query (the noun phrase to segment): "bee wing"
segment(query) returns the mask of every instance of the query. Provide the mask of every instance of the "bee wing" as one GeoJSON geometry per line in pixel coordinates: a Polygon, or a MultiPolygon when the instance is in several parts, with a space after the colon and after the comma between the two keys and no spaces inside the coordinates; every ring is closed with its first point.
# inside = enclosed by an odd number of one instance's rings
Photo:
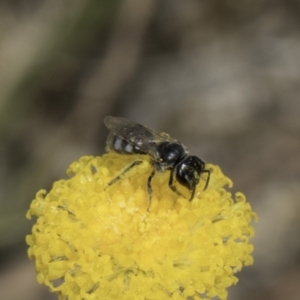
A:
{"type": "Polygon", "coordinates": [[[177,142],[169,137],[167,134],[161,134],[149,129],[144,126],[124,118],[108,116],[103,120],[106,126],[114,135],[118,136],[141,149],[144,152],[148,154],[155,160],[159,160],[159,154],[157,150],[157,144],[164,141],[173,142],[177,142]]]}

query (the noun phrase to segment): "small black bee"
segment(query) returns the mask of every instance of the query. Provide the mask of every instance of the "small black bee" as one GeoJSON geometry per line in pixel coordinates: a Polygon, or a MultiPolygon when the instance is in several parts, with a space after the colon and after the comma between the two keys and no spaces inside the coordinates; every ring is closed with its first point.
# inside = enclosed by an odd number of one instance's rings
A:
{"type": "MultiPolygon", "coordinates": [[[[122,154],[140,154],[149,155],[153,166],[153,170],[148,179],[147,186],[150,198],[149,208],[151,203],[152,191],[151,183],[156,171],[162,171],[171,170],[169,182],[169,186],[171,190],[180,195],[173,183],[175,179],[182,185],[188,188],[191,192],[190,201],[194,198],[195,190],[202,174],[207,172],[207,177],[204,191],[207,187],[210,179],[210,170],[205,169],[205,163],[198,157],[189,155],[186,147],[178,141],[171,138],[168,134],[162,133],[158,133],[141,125],[124,118],[108,116],[104,120],[105,125],[110,131],[107,141],[107,151],[111,151],[122,154]]],[[[137,160],[132,163],[118,176],[108,183],[108,187],[117,181],[132,168],[142,163],[142,160],[137,160]]]]}

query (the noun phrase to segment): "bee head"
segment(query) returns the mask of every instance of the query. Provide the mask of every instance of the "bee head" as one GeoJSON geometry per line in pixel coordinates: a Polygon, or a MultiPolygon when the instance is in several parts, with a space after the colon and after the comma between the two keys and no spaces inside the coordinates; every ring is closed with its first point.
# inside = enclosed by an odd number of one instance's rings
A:
{"type": "Polygon", "coordinates": [[[180,184],[186,187],[191,191],[193,191],[195,187],[198,183],[200,179],[200,176],[203,172],[205,168],[205,163],[199,158],[195,156],[186,156],[178,165],[176,169],[176,174],[175,172],[176,179],[180,184]]]}

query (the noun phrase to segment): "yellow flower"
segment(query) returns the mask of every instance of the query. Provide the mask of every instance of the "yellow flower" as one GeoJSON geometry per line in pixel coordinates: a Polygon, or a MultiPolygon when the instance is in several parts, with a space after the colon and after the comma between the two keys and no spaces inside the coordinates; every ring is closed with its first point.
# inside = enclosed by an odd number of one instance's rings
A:
{"type": "Polygon", "coordinates": [[[188,190],[178,184],[178,188],[186,197],[179,196],[168,187],[169,172],[157,173],[153,180],[153,198],[149,209],[149,197],[146,186],[147,179],[152,169],[147,156],[108,154],[98,157],[86,156],[72,163],[67,172],[69,179],[55,182],[51,191],[40,190],[31,204],[27,217],[36,216],[38,220],[26,240],[29,247],[28,254],[30,258],[35,260],[38,282],[46,285],[53,291],[58,293],[59,299],[78,300],[86,299],[121,300],[210,299],[216,296],[223,300],[227,298],[227,288],[238,281],[234,274],[245,265],[251,265],[253,246],[248,243],[254,232],[249,223],[257,218],[243,194],[239,193],[234,196],[223,187],[232,185],[231,180],[224,176],[218,166],[207,165],[212,171],[208,188],[203,192],[206,173],[198,185],[194,199],[190,203],[188,190]],[[107,183],[120,174],[125,167],[136,159],[142,159],[143,163],[135,167],[118,181],[108,187],[107,183]]]}

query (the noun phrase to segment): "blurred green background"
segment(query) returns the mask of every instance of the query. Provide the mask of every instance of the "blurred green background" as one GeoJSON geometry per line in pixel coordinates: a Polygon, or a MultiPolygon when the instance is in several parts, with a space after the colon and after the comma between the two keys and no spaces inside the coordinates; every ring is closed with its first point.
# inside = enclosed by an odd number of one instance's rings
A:
{"type": "Polygon", "coordinates": [[[158,131],[165,131],[188,146],[191,152],[208,162],[220,165],[225,173],[234,180],[234,191],[243,191],[259,217],[256,229],[254,258],[255,264],[239,273],[240,282],[229,290],[229,300],[259,300],[300,299],[300,98],[300,4],[299,0],[181,1],[175,0],[71,1],[26,0],[1,0],[0,5],[0,254],[0,299],[5,300],[49,300],[58,298],[36,282],[33,262],[28,260],[26,254],[25,235],[29,233],[32,223],[25,219],[26,212],[37,191],[42,188],[49,190],[54,181],[65,177],[65,171],[69,164],[83,155],[101,155],[104,151],[107,132],[102,119],[107,115],[123,116],[158,131]]]}

